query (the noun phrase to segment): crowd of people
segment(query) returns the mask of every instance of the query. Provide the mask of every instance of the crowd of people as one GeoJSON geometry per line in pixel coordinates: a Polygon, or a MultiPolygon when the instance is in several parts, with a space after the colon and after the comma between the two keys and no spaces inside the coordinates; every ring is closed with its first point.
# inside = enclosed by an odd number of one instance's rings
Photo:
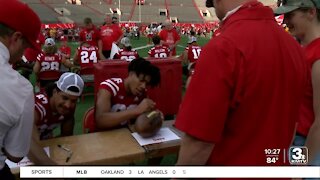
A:
{"type": "MultiPolygon", "coordinates": [[[[181,55],[177,55],[176,48],[180,40],[180,35],[169,20],[156,27],[147,27],[146,35],[154,45],[148,52],[148,57],[143,58],[132,47],[127,31],[123,31],[118,23],[117,18],[107,15],[103,25],[98,29],[90,18],[84,18],[84,27],[79,32],[80,45],[73,56],[67,44],[68,39],[65,33],[60,36],[61,46],[56,46],[57,37],[45,37],[40,31],[41,23],[38,15],[25,4],[17,0],[6,1],[0,0],[0,4],[7,4],[0,7],[0,72],[1,76],[0,101],[0,141],[0,179],[15,179],[4,161],[8,159],[17,163],[26,155],[37,165],[58,165],[47,156],[40,145],[41,140],[55,138],[52,131],[60,126],[61,132],[59,136],[72,136],[75,120],[74,116],[78,98],[82,95],[85,81],[94,81],[93,75],[89,79],[82,75],[67,71],[71,68],[93,68],[93,64],[106,59],[118,59],[128,61],[128,74],[126,78],[115,77],[102,81],[97,92],[95,108],[95,131],[103,131],[126,126],[141,114],[155,109],[155,102],[147,96],[147,89],[158,86],[161,82],[160,69],[151,63],[151,59],[174,57],[180,60],[186,71],[187,79],[187,89],[175,120],[175,127],[184,132],[182,139],[177,165],[198,165],[263,166],[270,165],[266,160],[265,149],[279,149],[282,155],[291,145],[306,146],[309,150],[309,165],[320,165],[320,63],[320,0],[288,0],[278,3],[279,7],[274,10],[255,0],[206,0],[206,6],[215,8],[216,14],[220,21],[218,31],[203,48],[197,42],[197,32],[192,30],[188,33],[188,44],[181,55]],[[36,74],[39,88],[36,93],[28,79],[31,72],[36,74]],[[284,14],[284,21],[289,33],[275,22],[274,16],[284,14]],[[32,70],[22,75],[15,71],[19,65],[32,70]],[[17,16],[15,12],[21,12],[24,16],[17,16]],[[31,27],[27,22],[33,22],[31,27]]],[[[290,165],[285,156],[281,156],[273,165],[290,165]]]]}

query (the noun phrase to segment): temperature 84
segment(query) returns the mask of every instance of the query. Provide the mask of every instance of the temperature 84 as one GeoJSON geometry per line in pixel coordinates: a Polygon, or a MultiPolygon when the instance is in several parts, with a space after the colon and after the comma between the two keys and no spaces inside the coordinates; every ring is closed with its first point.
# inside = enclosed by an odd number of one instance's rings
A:
{"type": "Polygon", "coordinates": [[[280,159],[277,157],[267,157],[266,159],[266,163],[271,164],[275,163],[280,159]]]}

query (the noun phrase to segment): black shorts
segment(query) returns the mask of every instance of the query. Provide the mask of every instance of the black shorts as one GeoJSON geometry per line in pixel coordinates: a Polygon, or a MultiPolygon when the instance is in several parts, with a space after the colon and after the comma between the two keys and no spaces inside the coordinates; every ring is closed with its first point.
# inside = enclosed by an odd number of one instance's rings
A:
{"type": "Polygon", "coordinates": [[[102,53],[106,59],[109,59],[110,58],[111,50],[103,50],[102,53]]]}

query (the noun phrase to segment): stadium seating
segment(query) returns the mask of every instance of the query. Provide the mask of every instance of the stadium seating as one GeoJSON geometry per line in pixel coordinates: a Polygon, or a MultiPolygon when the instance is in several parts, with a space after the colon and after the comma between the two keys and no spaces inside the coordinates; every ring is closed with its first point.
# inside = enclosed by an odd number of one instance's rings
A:
{"type": "Polygon", "coordinates": [[[31,4],[27,4],[39,15],[41,15],[40,16],[42,23],[47,23],[56,22],[58,21],[57,17],[60,16],[52,9],[43,4],[39,3],[29,3],[31,4]]]}
{"type": "MultiPolygon", "coordinates": [[[[179,22],[200,23],[204,21],[215,21],[218,19],[215,15],[214,8],[205,8],[205,0],[174,0],[170,1],[164,0],[148,0],[145,4],[140,6],[141,8],[136,4],[134,0],[121,0],[123,1],[115,0],[82,0],[82,5],[74,5],[69,3],[65,0],[21,0],[27,4],[40,16],[42,23],[57,23],[62,21],[67,18],[69,19],[78,24],[82,24],[84,17],[91,17],[95,24],[102,24],[106,14],[112,14],[111,10],[119,8],[119,1],[120,3],[121,16],[118,20],[135,22],[140,20],[144,23],[162,22],[168,17],[159,15],[159,9],[168,9],[169,15],[171,17],[178,17],[179,22]],[[64,8],[71,13],[69,14],[64,14],[54,11],[58,8],[64,8]],[[201,11],[205,12],[209,12],[209,16],[201,17],[201,11]],[[141,9],[141,15],[138,14],[141,9]],[[61,18],[61,16],[65,16],[66,18],[61,18]]],[[[276,3],[276,0],[262,0],[260,1],[266,5],[274,7],[276,3]]]]}

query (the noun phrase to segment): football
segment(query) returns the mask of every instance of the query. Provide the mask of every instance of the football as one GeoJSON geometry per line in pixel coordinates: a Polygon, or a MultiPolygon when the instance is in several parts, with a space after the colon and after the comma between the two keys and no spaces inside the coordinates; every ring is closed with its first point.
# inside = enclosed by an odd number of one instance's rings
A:
{"type": "Polygon", "coordinates": [[[155,110],[150,112],[144,113],[138,116],[135,123],[135,129],[138,134],[143,137],[146,138],[153,136],[159,131],[162,125],[164,119],[162,114],[159,110],[155,110]]]}

